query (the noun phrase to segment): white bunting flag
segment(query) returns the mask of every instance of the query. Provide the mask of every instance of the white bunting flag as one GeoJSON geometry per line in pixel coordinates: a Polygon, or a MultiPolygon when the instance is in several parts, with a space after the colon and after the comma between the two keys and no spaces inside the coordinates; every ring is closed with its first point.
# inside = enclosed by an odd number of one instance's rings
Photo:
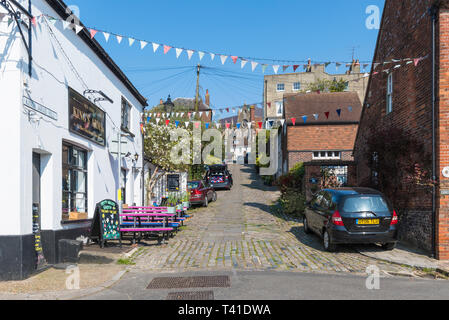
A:
{"type": "Polygon", "coordinates": [[[160,118],[156,118],[156,123],[158,124],[159,123],[161,119],[160,118]]]}
{"type": "Polygon", "coordinates": [[[277,74],[280,66],[278,65],[274,65],[272,66],[275,73],[276,74],[277,74]]]}
{"type": "Polygon", "coordinates": [[[400,68],[402,66],[399,64],[395,66],[394,69],[400,68]]]}
{"type": "Polygon", "coordinates": [[[122,36],[117,35],[116,37],[119,44],[120,44],[123,38],[122,36]]]}
{"type": "Polygon", "coordinates": [[[203,113],[204,112],[199,112],[199,116],[202,117],[203,113]]]}
{"type": "Polygon", "coordinates": [[[68,21],[62,21],[63,23],[63,28],[64,30],[67,29],[70,24],[68,21]]]}
{"type": "Polygon", "coordinates": [[[183,112],[179,115],[182,117],[184,117],[185,113],[183,112]]]}
{"type": "Polygon", "coordinates": [[[204,52],[198,51],[199,58],[200,62],[202,60],[204,56],[204,52]]]}
{"type": "Polygon", "coordinates": [[[153,48],[154,52],[156,52],[160,45],[156,43],[152,43],[153,48]]]}
{"type": "Polygon", "coordinates": [[[75,31],[77,35],[82,29],[83,31],[84,27],[77,25],[75,25],[75,31]]]}
{"type": "Polygon", "coordinates": [[[185,122],[186,129],[187,128],[189,127],[189,122],[185,122]]]}
{"type": "Polygon", "coordinates": [[[176,50],[176,58],[179,58],[180,54],[182,53],[183,49],[178,48],[174,49],[176,50]]]}
{"type": "Polygon", "coordinates": [[[209,111],[207,111],[206,114],[207,117],[209,117],[209,111]]]}
{"type": "Polygon", "coordinates": [[[52,22],[53,27],[55,25],[58,20],[53,18],[51,19],[46,19],[50,21],[51,24],[52,22]]]}
{"type": "Polygon", "coordinates": [[[252,67],[252,68],[253,73],[256,68],[258,64],[257,62],[252,61],[251,63],[252,67]]]}
{"type": "Polygon", "coordinates": [[[281,126],[284,126],[285,120],[286,119],[281,119],[280,122],[281,122],[281,126]]]}
{"type": "Polygon", "coordinates": [[[192,56],[194,52],[193,50],[187,50],[188,59],[191,60],[192,56]]]}
{"type": "Polygon", "coordinates": [[[148,44],[148,42],[144,41],[140,41],[141,46],[141,50],[143,50],[148,44]]]}
{"type": "Polygon", "coordinates": [[[226,61],[228,57],[229,56],[221,55],[220,54],[221,61],[223,65],[224,65],[224,64],[226,61]]]}
{"type": "Polygon", "coordinates": [[[243,69],[248,61],[246,60],[241,60],[241,69],[243,69]]]}
{"type": "Polygon", "coordinates": [[[249,129],[251,129],[252,123],[250,122],[247,123],[249,129]]]}
{"type": "Polygon", "coordinates": [[[105,38],[106,42],[108,42],[110,37],[110,34],[105,32],[103,32],[103,34],[105,38]]]}
{"type": "Polygon", "coordinates": [[[217,130],[218,129],[220,128],[220,123],[216,123],[217,130]]]}
{"type": "Polygon", "coordinates": [[[214,53],[210,53],[211,60],[213,61],[215,57],[215,54],[214,53]]]}
{"type": "Polygon", "coordinates": [[[129,45],[132,46],[135,41],[135,39],[131,38],[127,39],[129,40],[129,45]]]}
{"type": "Polygon", "coordinates": [[[364,78],[369,77],[369,73],[365,73],[363,76],[364,78]]]}

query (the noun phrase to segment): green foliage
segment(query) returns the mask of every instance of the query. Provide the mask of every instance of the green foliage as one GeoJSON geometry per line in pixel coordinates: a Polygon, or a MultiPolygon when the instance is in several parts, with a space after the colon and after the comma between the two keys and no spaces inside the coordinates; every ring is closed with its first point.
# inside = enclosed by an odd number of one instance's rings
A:
{"type": "Polygon", "coordinates": [[[293,189],[288,189],[282,196],[279,202],[280,202],[281,205],[284,213],[289,214],[303,214],[305,209],[305,205],[306,199],[304,195],[297,190],[293,189]]]}
{"type": "Polygon", "coordinates": [[[322,92],[344,92],[347,88],[347,81],[343,79],[335,80],[318,79],[317,81],[308,85],[302,92],[312,91],[313,92],[319,91],[322,92]]]}
{"type": "Polygon", "coordinates": [[[201,164],[197,165],[191,165],[188,172],[189,174],[189,180],[193,181],[196,180],[201,180],[204,178],[206,171],[206,166],[201,164]]]}
{"type": "Polygon", "coordinates": [[[305,172],[304,163],[297,163],[288,173],[280,177],[277,182],[280,188],[281,192],[281,197],[279,201],[284,213],[289,214],[304,214],[305,204],[306,198],[304,193],[303,186],[305,172]]]}
{"type": "Polygon", "coordinates": [[[117,262],[117,264],[122,265],[134,265],[137,264],[133,262],[132,259],[126,258],[120,258],[117,262]]]}
{"type": "Polygon", "coordinates": [[[177,194],[173,193],[172,194],[171,193],[167,199],[167,206],[170,207],[174,207],[181,203],[181,199],[180,198],[177,194]]]}

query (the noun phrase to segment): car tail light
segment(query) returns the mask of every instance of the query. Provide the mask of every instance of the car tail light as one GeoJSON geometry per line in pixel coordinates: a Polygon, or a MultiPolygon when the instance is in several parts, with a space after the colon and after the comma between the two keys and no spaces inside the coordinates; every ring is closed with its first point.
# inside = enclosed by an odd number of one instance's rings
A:
{"type": "Polygon", "coordinates": [[[395,225],[398,224],[398,216],[395,210],[393,210],[393,216],[392,218],[391,225],[395,225]]]}
{"type": "Polygon", "coordinates": [[[201,193],[201,191],[197,189],[195,189],[194,191],[193,189],[193,194],[196,195],[200,195],[201,193]]]}
{"type": "Polygon", "coordinates": [[[332,216],[332,223],[337,226],[344,226],[344,224],[340,214],[338,211],[337,212],[336,210],[332,216]]]}

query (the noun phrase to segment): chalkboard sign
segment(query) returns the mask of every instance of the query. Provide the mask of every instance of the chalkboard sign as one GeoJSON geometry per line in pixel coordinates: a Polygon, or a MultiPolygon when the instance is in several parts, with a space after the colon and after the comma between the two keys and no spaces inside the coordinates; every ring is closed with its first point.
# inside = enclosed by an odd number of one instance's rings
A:
{"type": "Polygon", "coordinates": [[[95,211],[94,218],[92,222],[91,235],[92,240],[97,238],[102,248],[106,240],[119,240],[121,246],[120,221],[119,212],[117,202],[110,200],[104,200],[97,204],[95,211]]]}

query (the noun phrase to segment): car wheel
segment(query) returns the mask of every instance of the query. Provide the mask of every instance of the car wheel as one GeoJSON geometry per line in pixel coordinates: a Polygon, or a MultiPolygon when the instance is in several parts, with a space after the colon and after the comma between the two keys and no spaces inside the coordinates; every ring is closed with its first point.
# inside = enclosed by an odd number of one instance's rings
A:
{"type": "Polygon", "coordinates": [[[329,252],[332,252],[336,251],[336,245],[332,243],[330,236],[327,230],[325,230],[323,234],[323,246],[325,250],[329,252]]]}
{"type": "Polygon", "coordinates": [[[382,244],[382,248],[385,250],[390,251],[394,249],[395,249],[396,245],[396,243],[385,243],[387,244],[382,244]]]}
{"type": "Polygon", "coordinates": [[[208,207],[208,198],[206,194],[203,206],[206,207],[208,207]]]}
{"type": "Polygon", "coordinates": [[[311,232],[309,228],[306,216],[304,216],[303,221],[304,228],[304,232],[307,234],[310,234],[311,232]]]}

